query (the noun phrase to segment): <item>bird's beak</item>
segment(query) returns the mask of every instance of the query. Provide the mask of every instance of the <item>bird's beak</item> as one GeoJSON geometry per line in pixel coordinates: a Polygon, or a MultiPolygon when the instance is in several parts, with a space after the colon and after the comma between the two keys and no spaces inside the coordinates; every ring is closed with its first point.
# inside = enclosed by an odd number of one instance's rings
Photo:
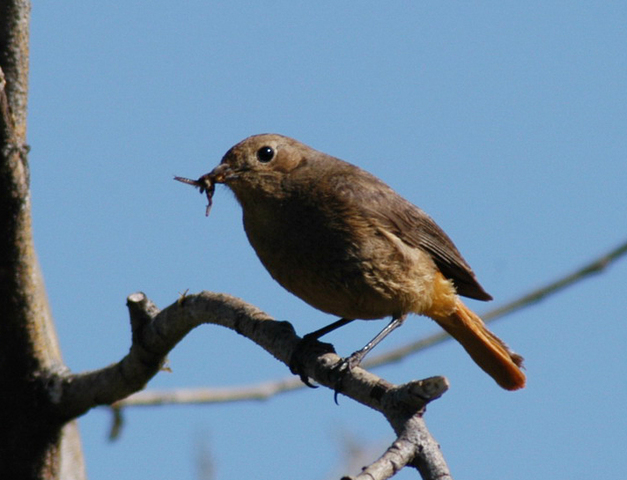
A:
{"type": "Polygon", "coordinates": [[[215,167],[212,171],[201,178],[207,177],[214,183],[225,183],[231,178],[233,178],[234,174],[233,170],[229,164],[222,163],[215,167]]]}

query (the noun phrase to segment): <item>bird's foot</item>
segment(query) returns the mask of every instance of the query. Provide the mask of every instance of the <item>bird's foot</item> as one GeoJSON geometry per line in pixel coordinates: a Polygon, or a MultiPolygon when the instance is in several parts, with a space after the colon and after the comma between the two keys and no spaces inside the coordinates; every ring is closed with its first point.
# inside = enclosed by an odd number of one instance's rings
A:
{"type": "Polygon", "coordinates": [[[311,357],[316,357],[328,353],[335,353],[334,347],[331,344],[318,341],[318,337],[315,332],[304,336],[296,346],[291,356],[289,364],[290,371],[294,374],[299,376],[302,382],[310,388],[317,388],[317,386],[312,384],[309,377],[305,372],[305,365],[307,361],[311,361],[311,357]]]}
{"type": "Polygon", "coordinates": [[[338,394],[342,392],[344,379],[355,367],[359,366],[365,354],[364,350],[359,350],[349,356],[342,359],[333,367],[333,372],[336,377],[334,388],[334,400],[337,405],[338,403],[338,394]]]}

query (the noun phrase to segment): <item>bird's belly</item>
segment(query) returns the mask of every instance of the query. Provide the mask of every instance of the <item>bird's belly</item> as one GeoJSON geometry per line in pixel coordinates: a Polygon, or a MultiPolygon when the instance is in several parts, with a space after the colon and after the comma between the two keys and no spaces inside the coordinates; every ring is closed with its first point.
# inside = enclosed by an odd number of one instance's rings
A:
{"type": "Polygon", "coordinates": [[[375,233],[363,240],[346,242],[345,235],[334,239],[334,232],[328,231],[321,235],[304,236],[284,231],[276,235],[257,235],[250,228],[246,228],[249,239],[261,261],[274,279],[289,291],[317,309],[340,317],[354,319],[376,319],[413,312],[420,313],[429,307],[430,290],[435,272],[435,266],[427,254],[418,250],[400,251],[383,236],[375,233]]]}
{"type": "MultiPolygon", "coordinates": [[[[304,262],[294,262],[291,269],[280,268],[276,269],[271,267],[271,262],[263,262],[271,274],[283,287],[315,308],[330,314],[340,317],[354,319],[377,319],[392,315],[399,310],[398,300],[392,295],[376,288],[365,278],[361,270],[357,271],[352,265],[328,264],[317,263],[309,266],[304,262]]],[[[283,265],[291,263],[286,261],[283,265]]]]}

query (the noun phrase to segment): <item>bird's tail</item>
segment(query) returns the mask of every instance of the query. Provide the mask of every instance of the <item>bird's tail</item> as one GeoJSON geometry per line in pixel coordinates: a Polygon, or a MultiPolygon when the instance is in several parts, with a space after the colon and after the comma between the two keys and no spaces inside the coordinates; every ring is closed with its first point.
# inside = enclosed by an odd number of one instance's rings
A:
{"type": "Polygon", "coordinates": [[[432,317],[440,326],[459,342],[470,355],[472,359],[502,387],[508,390],[515,390],[525,387],[526,376],[521,369],[523,361],[523,357],[511,351],[504,342],[489,331],[481,319],[463,304],[461,300],[457,299],[455,311],[451,315],[432,317]]]}

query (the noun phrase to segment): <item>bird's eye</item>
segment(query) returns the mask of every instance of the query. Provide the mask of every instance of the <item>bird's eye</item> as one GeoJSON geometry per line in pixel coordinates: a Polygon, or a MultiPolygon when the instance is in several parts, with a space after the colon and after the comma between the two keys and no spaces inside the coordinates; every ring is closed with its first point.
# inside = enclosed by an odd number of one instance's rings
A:
{"type": "Polygon", "coordinates": [[[275,153],[274,149],[268,146],[262,146],[257,152],[257,157],[260,162],[265,163],[270,162],[273,158],[275,154],[275,153]]]}

